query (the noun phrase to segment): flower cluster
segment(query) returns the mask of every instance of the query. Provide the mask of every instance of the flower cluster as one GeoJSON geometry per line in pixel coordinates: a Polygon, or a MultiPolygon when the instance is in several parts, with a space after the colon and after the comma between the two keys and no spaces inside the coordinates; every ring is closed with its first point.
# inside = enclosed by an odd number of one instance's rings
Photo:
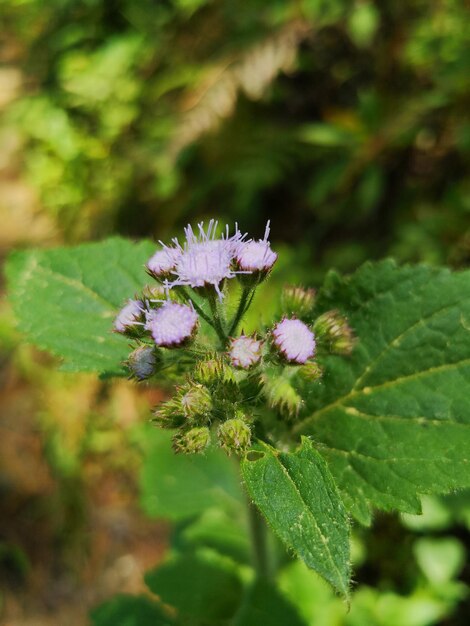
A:
{"type": "Polygon", "coordinates": [[[115,318],[114,331],[137,343],[126,363],[130,375],[140,382],[157,375],[181,381],[172,398],[154,409],[154,422],[158,427],[176,429],[173,441],[174,450],[179,453],[200,453],[215,442],[229,454],[243,455],[250,447],[255,433],[275,430],[281,437],[284,421],[298,415],[304,404],[301,387],[321,379],[322,369],[316,358],[324,349],[344,355],[351,353],[354,337],[345,317],[334,310],[314,319],[315,291],[299,287],[285,287],[282,297],[280,314],[275,322],[250,334],[238,331],[253,300],[257,287],[269,274],[278,258],[269,241],[270,226],[268,221],[263,239],[251,239],[235,225],[233,234],[227,226],[219,237],[218,222],[211,220],[206,228],[202,222],[195,229],[187,225],[182,244],[176,238],[168,245],[162,243],[145,265],[146,271],[156,282],[145,287],[142,293],[127,301],[115,318]]]}

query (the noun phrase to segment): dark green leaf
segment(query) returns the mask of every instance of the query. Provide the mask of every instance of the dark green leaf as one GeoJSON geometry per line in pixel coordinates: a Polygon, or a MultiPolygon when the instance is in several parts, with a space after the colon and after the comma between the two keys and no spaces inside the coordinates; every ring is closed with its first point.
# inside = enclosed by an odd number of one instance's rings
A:
{"type": "Polygon", "coordinates": [[[296,609],[274,586],[263,580],[259,580],[250,591],[248,597],[233,622],[233,626],[306,626],[306,622],[301,619],[296,609]]]}
{"type": "Polygon", "coordinates": [[[147,597],[143,596],[117,595],[110,600],[92,610],[90,616],[92,626],[168,626],[175,623],[165,616],[157,604],[147,597]]]}
{"type": "Polygon", "coordinates": [[[308,402],[313,414],[298,426],[298,432],[310,436],[321,445],[320,451],[326,459],[346,502],[356,517],[366,523],[370,520],[371,506],[417,513],[420,509],[419,493],[440,493],[470,485],[470,271],[457,273],[423,266],[398,268],[392,261],[366,265],[351,277],[343,279],[331,273],[319,298],[319,311],[338,308],[345,312],[360,340],[351,359],[332,357],[326,358],[324,384],[311,385],[308,402]]]}
{"type": "Polygon", "coordinates": [[[290,549],[294,551],[311,568],[315,570],[333,585],[338,591],[347,597],[350,571],[349,556],[349,522],[341,500],[326,464],[321,455],[316,452],[307,438],[302,440],[302,446],[294,453],[279,452],[267,447],[257,460],[245,460],[242,464],[242,473],[251,496],[266,518],[273,529],[290,549]]]}
{"type": "Polygon", "coordinates": [[[242,500],[240,481],[235,464],[218,449],[209,450],[203,455],[177,455],[171,450],[171,433],[148,427],[145,431],[145,444],[146,451],[140,479],[142,507],[150,516],[165,517],[175,520],[187,518],[202,512],[211,507],[220,507],[230,510],[239,507],[242,500]]]}
{"type": "Polygon", "coordinates": [[[151,591],[157,595],[163,602],[175,608],[184,623],[190,623],[184,620],[190,617],[192,621],[202,620],[206,623],[220,624],[220,620],[228,619],[233,615],[241,601],[243,588],[234,566],[231,561],[212,552],[201,552],[191,554],[177,555],[153,571],[146,574],[145,579],[151,591]]]}
{"type": "Polygon", "coordinates": [[[75,371],[96,371],[109,374],[123,374],[120,364],[129,353],[128,341],[124,338],[112,333],[113,319],[128,298],[133,296],[146,282],[143,266],[155,247],[149,242],[134,243],[115,238],[99,243],[86,244],[69,248],[16,252],[10,256],[6,268],[10,296],[20,328],[35,345],[64,359],[64,369],[75,371]]]}

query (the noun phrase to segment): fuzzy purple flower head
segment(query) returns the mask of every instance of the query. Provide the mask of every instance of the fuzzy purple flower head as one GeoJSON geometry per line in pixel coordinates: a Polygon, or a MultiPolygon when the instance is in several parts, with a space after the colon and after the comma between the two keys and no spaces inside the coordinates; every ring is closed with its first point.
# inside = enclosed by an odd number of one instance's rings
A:
{"type": "Polygon", "coordinates": [[[267,273],[273,266],[277,259],[278,254],[272,251],[268,240],[270,231],[270,222],[268,221],[263,239],[258,241],[252,240],[247,242],[243,242],[239,244],[236,256],[237,264],[240,270],[248,272],[254,272],[267,273]]]}
{"type": "Polygon", "coordinates": [[[190,224],[185,229],[186,241],[182,247],[175,239],[176,249],[179,253],[173,273],[177,277],[173,281],[168,283],[169,287],[181,285],[194,288],[212,286],[217,293],[220,299],[222,299],[221,285],[224,280],[234,278],[238,272],[233,270],[233,261],[239,245],[243,240],[245,236],[240,233],[237,226],[233,235],[229,236],[228,225],[224,236],[216,240],[217,221],[211,220],[206,231],[202,222],[198,226],[198,235],[194,233],[190,224]]]}
{"type": "Polygon", "coordinates": [[[229,355],[231,362],[235,367],[243,369],[249,369],[261,361],[261,352],[262,342],[254,338],[242,334],[238,337],[231,340],[229,350],[229,355]]]}
{"type": "Polygon", "coordinates": [[[175,269],[177,261],[181,254],[180,250],[166,246],[162,244],[163,248],[155,253],[149,260],[146,265],[148,273],[157,279],[161,279],[168,278],[175,269]]]}
{"type": "Polygon", "coordinates": [[[291,363],[303,364],[310,358],[314,356],[315,350],[315,335],[302,320],[285,318],[275,326],[272,332],[274,345],[286,360],[291,363]]]}
{"type": "Polygon", "coordinates": [[[147,318],[146,329],[149,330],[157,346],[164,347],[177,347],[182,345],[191,338],[196,329],[198,321],[198,314],[189,306],[169,301],[163,304],[159,309],[153,310],[148,314],[147,318]]]}
{"type": "Polygon", "coordinates": [[[139,300],[135,300],[129,299],[126,305],[121,310],[116,317],[114,321],[114,331],[121,333],[125,333],[130,330],[135,326],[139,324],[139,320],[142,316],[144,311],[144,304],[139,300]]]}

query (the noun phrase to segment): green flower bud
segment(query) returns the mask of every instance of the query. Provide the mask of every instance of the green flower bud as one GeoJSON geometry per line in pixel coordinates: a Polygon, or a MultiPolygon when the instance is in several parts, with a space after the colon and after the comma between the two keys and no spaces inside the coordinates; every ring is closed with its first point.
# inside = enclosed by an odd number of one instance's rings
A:
{"type": "Polygon", "coordinates": [[[191,385],[181,398],[181,404],[184,415],[188,418],[204,417],[210,414],[213,407],[211,395],[207,388],[200,384],[191,385]]]}
{"type": "Polygon", "coordinates": [[[323,370],[317,362],[313,361],[310,361],[305,364],[299,368],[299,374],[306,380],[313,382],[318,380],[322,378],[323,374],[323,370]]]}
{"type": "Polygon", "coordinates": [[[161,404],[154,409],[153,414],[153,418],[152,420],[158,427],[166,429],[171,429],[179,427],[185,423],[186,419],[183,412],[181,404],[181,398],[177,395],[168,401],[161,404]]]}
{"type": "Polygon", "coordinates": [[[350,355],[355,344],[356,340],[345,316],[336,310],[332,310],[325,313],[318,317],[314,325],[314,330],[318,339],[327,343],[332,353],[340,355],[350,355]]]}
{"type": "Polygon", "coordinates": [[[304,403],[301,397],[291,383],[287,374],[278,372],[271,372],[266,369],[261,378],[263,395],[266,399],[269,407],[278,411],[282,417],[291,419],[297,416],[304,403]]]}
{"type": "Polygon", "coordinates": [[[310,314],[314,306],[316,293],[314,289],[295,286],[285,286],[282,292],[281,303],[283,312],[289,315],[295,315],[300,318],[307,316],[310,314]]]}
{"type": "Polygon", "coordinates": [[[210,442],[210,430],[206,427],[196,427],[186,431],[175,434],[172,441],[175,453],[192,454],[201,453],[206,449],[210,442]]]}
{"type": "Polygon", "coordinates": [[[143,299],[150,301],[163,301],[167,299],[167,293],[165,289],[162,285],[146,285],[142,291],[142,295],[143,299]]]}
{"type": "Polygon", "coordinates": [[[232,369],[224,360],[216,356],[214,358],[199,362],[194,370],[193,377],[195,381],[203,385],[210,387],[220,384],[235,382],[235,375],[232,369]]]}
{"type": "Polygon", "coordinates": [[[229,455],[233,453],[240,455],[244,453],[248,449],[251,444],[251,430],[247,423],[242,418],[233,418],[222,423],[219,427],[217,432],[220,445],[225,451],[229,455]]]}

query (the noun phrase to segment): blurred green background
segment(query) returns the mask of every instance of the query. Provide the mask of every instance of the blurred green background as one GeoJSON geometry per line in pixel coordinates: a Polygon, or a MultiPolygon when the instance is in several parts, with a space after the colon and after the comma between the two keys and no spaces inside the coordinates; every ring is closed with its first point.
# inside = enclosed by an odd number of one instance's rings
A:
{"type": "MultiPolygon", "coordinates": [[[[470,264],[470,105],[468,4],[463,0],[426,1],[262,0],[0,0],[0,259],[16,247],[52,245],[98,239],[111,234],[168,240],[190,221],[215,217],[262,237],[266,220],[271,219],[273,244],[282,254],[275,285],[293,279],[317,285],[328,267],[351,272],[366,259],[393,256],[403,262],[424,262],[462,268],[470,264]]],[[[88,607],[118,591],[140,591],[142,574],[165,550],[168,526],[151,520],[140,510],[138,476],[145,455],[141,432],[151,406],[162,396],[159,390],[62,374],[50,358],[23,345],[2,290],[0,305],[0,450],[2,463],[0,481],[0,615],[8,626],[82,626],[88,607]]],[[[316,609],[304,609],[317,626],[346,623],[361,626],[461,625],[470,623],[468,550],[469,546],[470,499],[466,495],[427,499],[423,520],[380,515],[371,530],[357,530],[356,607],[349,617],[317,581],[305,591],[295,568],[283,583],[286,594],[314,594],[316,609]]]]}

